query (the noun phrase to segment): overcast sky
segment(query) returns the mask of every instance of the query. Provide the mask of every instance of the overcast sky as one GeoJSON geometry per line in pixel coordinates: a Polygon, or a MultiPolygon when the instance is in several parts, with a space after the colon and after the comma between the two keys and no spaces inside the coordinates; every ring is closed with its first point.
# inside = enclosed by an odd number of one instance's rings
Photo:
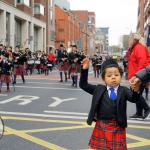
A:
{"type": "Polygon", "coordinates": [[[83,10],[94,11],[96,15],[96,27],[109,27],[109,44],[112,45],[118,45],[120,40],[119,40],[121,35],[125,34],[129,34],[131,31],[134,32],[136,31],[137,21],[137,20],[138,0],[69,0],[70,4],[71,10],[83,10]]]}

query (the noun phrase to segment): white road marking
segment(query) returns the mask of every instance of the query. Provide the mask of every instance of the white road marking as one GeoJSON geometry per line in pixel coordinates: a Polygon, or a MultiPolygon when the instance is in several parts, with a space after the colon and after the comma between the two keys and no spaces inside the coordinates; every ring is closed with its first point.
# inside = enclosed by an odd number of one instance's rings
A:
{"type": "MultiPolygon", "coordinates": [[[[33,89],[50,89],[55,90],[53,89],[62,90],[83,90],[79,88],[61,88],[47,87],[38,87],[24,86],[14,86],[17,87],[22,88],[26,88],[30,89],[28,88],[33,89]]],[[[17,90],[17,89],[16,88],[16,90],[17,90]]]]}
{"type": "Polygon", "coordinates": [[[83,115],[87,116],[89,114],[87,113],[82,113],[70,112],[56,111],[50,111],[46,110],[43,112],[48,113],[61,114],[65,114],[78,115],[83,115]]]}
{"type": "Polygon", "coordinates": [[[72,116],[57,115],[42,114],[28,113],[13,112],[10,112],[0,111],[0,114],[11,115],[27,116],[41,117],[45,117],[50,118],[48,117],[56,118],[60,118],[75,119],[87,119],[87,117],[72,116]]]}
{"type": "MultiPolygon", "coordinates": [[[[74,116],[68,115],[70,116],[64,115],[56,115],[42,114],[29,113],[15,112],[0,111],[0,114],[8,115],[12,115],[25,116],[41,117],[52,118],[61,118],[66,119],[64,118],[69,119],[76,119],[85,120],[88,118],[84,116],[85,117],[81,116],[74,116]]],[[[129,124],[130,123],[143,124],[150,124],[150,121],[146,120],[142,121],[132,120],[127,120],[129,124]]],[[[86,113],[81,114],[83,113],[80,114],[84,115],[86,113]]]]}
{"type": "Polygon", "coordinates": [[[57,97],[51,97],[56,101],[48,106],[51,107],[55,107],[59,105],[63,102],[75,100],[78,98],[71,98],[65,99],[61,99],[57,97]]]}
{"type": "Polygon", "coordinates": [[[0,94],[0,96],[9,96],[6,94],[0,94]]]}
{"type": "Polygon", "coordinates": [[[25,105],[30,103],[34,100],[36,100],[40,98],[37,96],[21,95],[17,95],[19,96],[12,97],[12,98],[1,101],[0,104],[4,104],[14,101],[23,101],[20,103],[17,104],[19,105],[25,105]]]}

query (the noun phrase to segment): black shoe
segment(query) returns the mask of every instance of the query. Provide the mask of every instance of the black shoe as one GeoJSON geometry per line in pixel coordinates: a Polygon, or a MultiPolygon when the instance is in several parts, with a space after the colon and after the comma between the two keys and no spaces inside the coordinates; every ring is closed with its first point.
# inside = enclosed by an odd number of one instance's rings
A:
{"type": "Polygon", "coordinates": [[[74,87],[77,87],[77,85],[76,83],[74,87]]]}
{"type": "Polygon", "coordinates": [[[12,84],[16,84],[15,80],[13,83],[12,81],[12,84]]]}
{"type": "Polygon", "coordinates": [[[63,80],[58,81],[61,82],[63,82],[63,80]]]}
{"type": "Polygon", "coordinates": [[[136,114],[134,114],[134,115],[129,117],[129,119],[142,120],[143,120],[143,116],[140,116],[136,114]]]}
{"type": "Polygon", "coordinates": [[[25,80],[23,80],[23,83],[25,83],[25,80]]]}
{"type": "Polygon", "coordinates": [[[144,112],[144,116],[143,119],[146,119],[150,117],[150,109],[144,112]]]}

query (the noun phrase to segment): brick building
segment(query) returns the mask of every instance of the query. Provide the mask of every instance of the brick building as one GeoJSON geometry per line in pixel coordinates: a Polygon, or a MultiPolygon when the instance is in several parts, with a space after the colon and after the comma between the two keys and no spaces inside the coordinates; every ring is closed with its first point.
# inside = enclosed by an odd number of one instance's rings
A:
{"type": "Polygon", "coordinates": [[[1,30],[0,31],[0,43],[4,44],[5,45],[9,45],[13,47],[13,48],[17,45],[21,46],[23,48],[30,47],[31,51],[35,51],[39,49],[44,50],[46,50],[46,45],[48,45],[46,39],[46,35],[47,31],[46,27],[47,23],[47,15],[46,11],[48,6],[48,2],[52,1],[51,0],[47,1],[35,0],[1,0],[0,3],[0,22],[2,22],[0,25],[1,30]]]}
{"type": "Polygon", "coordinates": [[[55,45],[57,49],[59,47],[60,43],[63,43],[67,48],[70,44],[74,44],[76,40],[80,37],[80,32],[79,23],[77,19],[71,12],[61,8],[59,6],[55,5],[55,24],[56,40],[55,45]]]}

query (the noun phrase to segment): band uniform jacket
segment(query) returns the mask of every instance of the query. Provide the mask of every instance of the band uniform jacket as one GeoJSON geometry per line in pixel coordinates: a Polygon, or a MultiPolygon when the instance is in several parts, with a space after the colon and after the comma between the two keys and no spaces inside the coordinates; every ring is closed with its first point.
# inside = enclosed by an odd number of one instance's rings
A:
{"type": "MultiPolygon", "coordinates": [[[[90,111],[88,116],[87,123],[89,125],[91,125],[94,120],[95,122],[97,118],[96,117],[95,119],[97,111],[99,102],[100,103],[103,93],[107,90],[106,85],[98,84],[99,85],[94,85],[90,84],[87,82],[88,74],[88,69],[84,69],[86,70],[82,70],[81,73],[79,85],[83,90],[92,95],[93,95],[90,111]]],[[[118,87],[117,96],[117,118],[116,118],[118,123],[120,127],[124,128],[127,127],[127,116],[126,114],[127,100],[133,103],[136,103],[138,101],[140,94],[136,92],[132,92],[131,90],[124,86],[120,86],[118,87]]]]}

